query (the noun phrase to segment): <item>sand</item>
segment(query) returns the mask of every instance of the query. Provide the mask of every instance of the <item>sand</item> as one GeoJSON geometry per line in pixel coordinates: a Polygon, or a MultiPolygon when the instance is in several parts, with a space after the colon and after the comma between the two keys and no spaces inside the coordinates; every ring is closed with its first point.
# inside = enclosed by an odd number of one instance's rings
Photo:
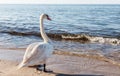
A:
{"type": "Polygon", "coordinates": [[[101,60],[96,58],[83,56],[84,55],[79,56],[75,55],[63,54],[64,53],[60,54],[54,53],[52,57],[48,59],[47,64],[47,69],[54,71],[50,73],[45,73],[40,71],[36,71],[36,68],[34,67],[25,67],[21,69],[19,69],[18,71],[17,66],[20,62],[21,61],[24,54],[24,49],[20,50],[22,49],[0,49],[0,76],[120,76],[120,66],[115,64],[113,64],[108,61],[101,60]]]}

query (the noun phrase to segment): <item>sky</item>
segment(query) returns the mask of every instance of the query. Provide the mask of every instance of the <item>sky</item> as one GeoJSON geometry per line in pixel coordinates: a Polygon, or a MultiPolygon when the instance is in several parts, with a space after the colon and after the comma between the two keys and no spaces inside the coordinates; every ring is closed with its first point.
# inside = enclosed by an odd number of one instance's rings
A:
{"type": "Polygon", "coordinates": [[[120,4],[120,0],[0,0],[0,4],[120,4]]]}

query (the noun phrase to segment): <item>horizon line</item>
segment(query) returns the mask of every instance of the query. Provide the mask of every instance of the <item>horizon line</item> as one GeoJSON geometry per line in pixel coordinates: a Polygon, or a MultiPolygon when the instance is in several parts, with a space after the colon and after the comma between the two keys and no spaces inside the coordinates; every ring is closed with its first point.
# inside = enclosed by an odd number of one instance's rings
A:
{"type": "Polygon", "coordinates": [[[104,4],[100,3],[95,3],[87,4],[89,3],[81,4],[83,3],[79,4],[70,4],[64,3],[66,4],[60,4],[56,3],[56,4],[55,3],[51,4],[43,3],[45,4],[39,3],[0,3],[0,5],[3,4],[37,4],[46,5],[99,5],[97,4],[102,5],[120,5],[120,3],[116,4],[114,3],[102,3],[104,4]]]}

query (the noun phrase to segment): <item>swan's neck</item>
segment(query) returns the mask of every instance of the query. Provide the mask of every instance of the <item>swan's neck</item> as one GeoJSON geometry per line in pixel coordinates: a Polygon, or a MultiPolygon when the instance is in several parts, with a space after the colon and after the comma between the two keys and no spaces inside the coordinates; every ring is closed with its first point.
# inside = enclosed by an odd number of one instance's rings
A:
{"type": "Polygon", "coordinates": [[[40,29],[41,35],[44,41],[45,42],[49,42],[50,40],[46,34],[44,30],[43,23],[43,18],[41,16],[40,21],[40,29]]]}

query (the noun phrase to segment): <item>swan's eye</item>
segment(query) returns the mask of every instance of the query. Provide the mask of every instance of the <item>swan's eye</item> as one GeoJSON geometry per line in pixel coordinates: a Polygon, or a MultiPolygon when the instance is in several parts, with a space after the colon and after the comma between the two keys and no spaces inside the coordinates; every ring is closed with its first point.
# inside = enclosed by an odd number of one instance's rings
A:
{"type": "Polygon", "coordinates": [[[49,17],[47,14],[46,17],[49,17]]]}

